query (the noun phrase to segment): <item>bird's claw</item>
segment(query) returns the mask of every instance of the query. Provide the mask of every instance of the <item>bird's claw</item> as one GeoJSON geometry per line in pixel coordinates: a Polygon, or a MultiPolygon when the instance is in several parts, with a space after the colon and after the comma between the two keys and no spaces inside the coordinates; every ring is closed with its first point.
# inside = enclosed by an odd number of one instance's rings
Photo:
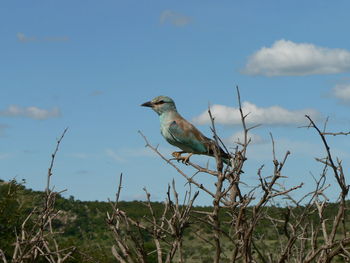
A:
{"type": "Polygon", "coordinates": [[[183,157],[185,156],[181,156],[181,152],[173,152],[172,155],[178,162],[180,161],[185,164],[188,165],[190,157],[192,156],[192,153],[191,153],[187,156],[183,157]]]}
{"type": "Polygon", "coordinates": [[[172,155],[175,159],[180,159],[181,157],[182,152],[173,152],[172,155]]]}

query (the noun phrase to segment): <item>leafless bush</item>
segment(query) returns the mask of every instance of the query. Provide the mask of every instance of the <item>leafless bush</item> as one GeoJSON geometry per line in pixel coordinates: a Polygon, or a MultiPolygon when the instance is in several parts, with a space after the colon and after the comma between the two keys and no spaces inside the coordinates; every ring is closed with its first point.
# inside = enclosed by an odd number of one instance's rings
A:
{"type": "Polygon", "coordinates": [[[63,263],[69,258],[74,251],[76,247],[60,248],[56,237],[58,233],[53,230],[52,221],[61,213],[55,209],[55,204],[56,196],[62,192],[55,192],[50,187],[50,182],[52,174],[52,171],[56,155],[60,144],[67,130],[66,128],[57,142],[56,147],[51,157],[51,162],[48,170],[46,187],[42,205],[34,208],[22,223],[21,228],[17,231],[12,258],[8,259],[5,257],[5,253],[0,249],[0,257],[4,263],[10,262],[14,263],[37,262],[63,263]]]}
{"type": "Polygon", "coordinates": [[[112,253],[119,262],[149,262],[147,259],[149,254],[156,253],[158,262],[172,262],[177,252],[180,263],[184,262],[183,245],[184,230],[190,226],[190,214],[195,200],[198,195],[198,191],[191,197],[191,191],[187,192],[187,196],[182,206],[179,202],[178,194],[175,188],[175,182],[172,183],[172,187],[168,186],[167,198],[164,204],[162,215],[156,215],[153,209],[150,198],[151,195],[144,189],[147,199],[146,204],[150,212],[150,217],[145,218],[144,222],[132,219],[123,211],[118,208],[119,195],[121,189],[122,177],[121,175],[118,191],[115,202],[111,202],[112,210],[111,214],[107,213],[107,222],[110,228],[113,232],[116,243],[112,248],[112,253]],[[144,245],[144,239],[145,235],[149,235],[153,240],[155,244],[155,250],[151,251],[147,251],[144,245]]]}
{"type": "Polygon", "coordinates": [[[275,153],[275,143],[271,134],[273,174],[269,176],[264,176],[264,165],[257,170],[258,185],[249,190],[244,186],[243,168],[247,159],[247,149],[250,143],[249,132],[255,127],[247,127],[246,120],[249,113],[244,113],[241,106],[240,94],[237,87],[238,101],[244,137],[242,142],[238,142],[234,152],[230,153],[231,166],[224,166],[220,156],[219,145],[226,149],[216,132],[214,120],[209,109],[209,114],[212,121],[212,129],[214,141],[212,148],[215,154],[216,170],[201,166],[196,163],[188,162],[194,171],[191,175],[185,173],[173,159],[168,159],[155,147],[150,144],[145,136],[141,133],[147,146],[185,178],[191,187],[195,187],[212,198],[212,211],[203,211],[193,206],[197,193],[191,199],[188,195],[185,203],[180,206],[174,182],[172,189],[175,201],[171,201],[169,190],[163,213],[159,215],[154,214],[150,200],[150,195],[145,189],[150,215],[138,220],[133,219],[118,207],[118,203],[121,186],[120,182],[116,202],[112,202],[112,213],[108,215],[108,223],[114,234],[116,244],[111,248],[115,258],[122,262],[147,262],[148,253],[157,253],[157,262],[186,262],[186,255],[182,252],[186,242],[184,231],[187,227],[190,233],[197,236],[196,242],[200,245],[211,247],[209,254],[214,262],[330,262],[336,257],[342,262],[349,262],[350,258],[349,246],[350,242],[345,223],[346,203],[349,187],[346,182],[341,160],[333,158],[326,137],[328,135],[347,135],[348,133],[332,133],[321,131],[310,117],[306,116],[309,122],[308,128],[313,128],[319,135],[326,152],[326,158],[316,160],[324,166],[320,178],[314,178],[316,188],[298,200],[294,200],[290,193],[303,187],[303,183],[286,189],[280,181],[285,178],[283,170],[290,154],[288,150],[279,161],[275,153]],[[336,205],[336,213],[331,221],[325,214],[329,201],[325,192],[328,187],[325,182],[332,173],[340,190],[339,199],[336,205]],[[288,205],[278,210],[280,214],[271,212],[276,198],[289,199],[288,205]],[[268,222],[269,228],[275,235],[274,241],[268,238],[266,233],[260,233],[257,229],[259,225],[268,222]],[[206,186],[195,176],[199,174],[215,177],[214,187],[206,186]],[[147,252],[144,247],[144,232],[153,240],[156,250],[147,252]],[[209,233],[204,232],[209,228],[209,233]]]}

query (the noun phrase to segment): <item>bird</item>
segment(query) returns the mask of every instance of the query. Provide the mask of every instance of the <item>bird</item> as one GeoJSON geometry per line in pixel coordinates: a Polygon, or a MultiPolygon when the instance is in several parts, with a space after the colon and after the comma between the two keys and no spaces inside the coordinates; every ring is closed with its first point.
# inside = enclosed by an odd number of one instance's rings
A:
{"type": "MultiPolygon", "coordinates": [[[[210,156],[214,156],[215,141],[205,136],[192,124],[181,116],[178,112],[174,101],[170,97],[164,96],[158,96],[150,101],[141,104],[141,106],[151,108],[159,115],[160,123],[160,130],[162,135],[168,143],[181,149],[181,151],[176,151],[172,153],[172,156],[179,161],[181,160],[183,163],[188,164],[190,158],[193,154],[197,154],[210,156]],[[180,156],[185,153],[188,153],[188,156],[180,156]]],[[[218,148],[220,152],[220,156],[224,163],[229,164],[230,155],[224,151],[220,146],[218,148]]]]}

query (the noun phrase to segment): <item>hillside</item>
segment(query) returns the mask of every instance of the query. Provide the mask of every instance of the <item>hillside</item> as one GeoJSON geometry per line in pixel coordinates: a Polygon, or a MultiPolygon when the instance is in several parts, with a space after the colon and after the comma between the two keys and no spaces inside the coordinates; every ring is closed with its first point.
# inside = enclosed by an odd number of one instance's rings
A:
{"type": "MultiPolygon", "coordinates": [[[[75,260],[71,260],[68,262],[82,262],[88,260],[95,262],[111,262],[113,257],[110,251],[113,243],[112,235],[106,223],[106,212],[111,210],[111,206],[108,202],[88,201],[82,201],[76,200],[72,197],[65,199],[58,194],[55,205],[56,209],[61,211],[52,224],[55,230],[60,232],[59,239],[61,246],[65,247],[74,246],[78,248],[74,256],[75,260]]],[[[0,180],[0,248],[4,250],[7,255],[12,254],[16,231],[19,231],[21,225],[30,212],[33,208],[42,206],[44,193],[25,188],[23,182],[20,184],[15,181],[7,182],[0,180]]],[[[135,201],[133,202],[120,202],[120,208],[126,211],[132,218],[142,218],[147,212],[147,207],[141,202],[135,201]]],[[[161,203],[152,203],[156,211],[161,209],[161,203]]]]}
{"type": "MultiPolygon", "coordinates": [[[[77,248],[67,262],[116,262],[111,252],[111,248],[114,243],[113,235],[106,222],[106,213],[111,211],[111,204],[107,202],[91,201],[84,201],[76,200],[72,197],[67,199],[58,195],[56,199],[55,208],[61,211],[53,222],[53,227],[57,233],[57,239],[61,247],[69,247],[73,246],[77,248]]],[[[8,258],[13,253],[15,238],[20,229],[22,223],[34,207],[41,207],[43,204],[43,197],[45,193],[25,188],[24,182],[20,183],[15,181],[7,182],[0,180],[0,247],[8,258]]],[[[209,237],[210,230],[204,223],[197,227],[199,233],[186,231],[184,243],[186,246],[184,250],[188,260],[185,262],[211,262],[211,257],[205,255],[208,255],[210,246],[198,237],[205,239],[206,235],[209,237]]],[[[283,235],[283,227],[272,228],[270,221],[263,219],[258,225],[256,229],[256,236],[263,236],[269,241],[265,244],[268,250],[278,243],[279,234],[283,235]]],[[[145,216],[149,216],[149,211],[145,203],[139,201],[127,202],[119,202],[119,209],[124,211],[132,218],[136,220],[145,221],[145,216]]],[[[277,218],[284,219],[287,212],[287,208],[277,207],[266,207],[266,213],[272,217],[277,218]]],[[[337,204],[329,204],[324,216],[331,218],[337,208],[337,204]]],[[[152,204],[155,214],[160,215],[164,207],[162,203],[154,202],[152,204]]],[[[145,236],[145,245],[151,252],[155,247],[153,241],[145,236]]],[[[311,214],[307,217],[310,222],[318,220],[315,209],[315,214],[311,214]]],[[[195,209],[201,211],[211,211],[213,207],[196,207],[195,209]]],[[[219,215],[225,220],[231,220],[223,209],[219,215]]],[[[293,208],[293,213],[301,213],[303,207],[293,208]]],[[[155,255],[151,253],[149,257],[149,262],[152,262],[155,255]]],[[[229,250],[231,247],[223,245],[224,250],[229,250]]]]}

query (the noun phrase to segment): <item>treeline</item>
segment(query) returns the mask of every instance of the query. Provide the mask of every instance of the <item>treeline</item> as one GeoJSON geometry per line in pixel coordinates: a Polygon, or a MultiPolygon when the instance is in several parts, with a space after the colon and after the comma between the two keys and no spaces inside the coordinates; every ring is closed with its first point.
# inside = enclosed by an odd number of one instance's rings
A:
{"type": "MultiPolygon", "coordinates": [[[[57,195],[55,202],[55,208],[60,211],[53,221],[53,227],[57,234],[57,239],[62,247],[70,247],[74,246],[76,248],[70,257],[64,262],[114,262],[115,260],[111,252],[111,248],[114,242],[113,236],[106,222],[106,213],[111,211],[111,204],[108,202],[75,200],[72,196],[67,198],[57,195]]],[[[41,207],[45,193],[40,191],[34,191],[25,187],[25,182],[18,182],[15,180],[8,182],[0,180],[0,248],[5,254],[5,258],[10,258],[13,253],[16,237],[19,233],[22,223],[33,210],[36,207],[41,207]]],[[[267,246],[273,250],[273,246],[277,245],[279,235],[285,235],[286,228],[283,224],[273,227],[269,218],[278,218],[285,221],[289,213],[295,213],[293,218],[297,218],[297,214],[303,211],[303,206],[292,209],[285,207],[268,206],[264,208],[268,216],[261,220],[256,228],[256,236],[264,237],[264,240],[268,240],[267,246]]],[[[186,231],[185,236],[187,245],[185,250],[186,256],[194,262],[198,261],[202,262],[206,261],[204,255],[209,252],[208,248],[202,245],[195,247],[199,237],[191,231],[186,231]]],[[[118,207],[127,213],[129,217],[138,220],[145,222],[145,218],[150,216],[150,212],[145,202],[135,201],[130,202],[120,201],[118,207]]],[[[155,248],[154,242],[151,238],[147,239],[147,232],[144,237],[145,246],[150,251],[149,262],[155,261],[155,253],[151,253],[155,248]]],[[[328,204],[323,216],[331,220],[338,208],[338,204],[328,204]]],[[[160,202],[152,202],[153,212],[160,217],[165,205],[160,202]]],[[[313,214],[308,215],[308,220],[313,223],[317,224],[318,217],[316,208],[313,214]]],[[[220,213],[221,220],[226,221],[231,220],[226,210],[222,209],[220,213]]],[[[197,211],[209,212],[213,207],[196,207],[197,211]]],[[[206,232],[211,233],[207,225],[203,223],[200,227],[204,230],[201,235],[206,232]]],[[[207,261],[211,263],[211,258],[209,255],[207,261]]],[[[28,222],[29,227],[33,222],[28,222]]],[[[347,215],[345,222],[349,220],[347,215]]],[[[229,246],[224,249],[230,249],[229,246]]]]}
{"type": "MultiPolygon", "coordinates": [[[[74,200],[74,197],[64,198],[60,195],[56,195],[55,205],[56,211],[60,211],[53,221],[53,228],[58,232],[57,237],[59,242],[62,247],[66,247],[73,246],[77,248],[71,259],[65,262],[110,262],[114,260],[111,250],[113,239],[106,223],[106,212],[111,209],[111,205],[107,202],[74,200]]],[[[16,236],[19,233],[22,223],[34,208],[42,206],[45,193],[40,191],[34,191],[25,187],[24,181],[18,182],[15,180],[7,182],[0,179],[0,247],[5,253],[7,258],[10,258],[13,253],[16,236]]],[[[136,219],[141,219],[148,211],[145,205],[141,202],[137,201],[131,202],[121,202],[120,206],[127,211],[130,216],[136,219]]],[[[156,202],[152,204],[157,212],[162,209],[162,204],[156,202]]],[[[27,222],[30,228],[31,222],[27,222]]]]}

